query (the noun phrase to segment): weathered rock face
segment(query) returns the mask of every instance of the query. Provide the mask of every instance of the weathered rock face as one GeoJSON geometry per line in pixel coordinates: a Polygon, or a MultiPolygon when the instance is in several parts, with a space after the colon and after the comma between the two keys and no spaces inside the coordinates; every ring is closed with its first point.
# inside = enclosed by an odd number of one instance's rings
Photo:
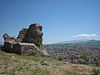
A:
{"type": "Polygon", "coordinates": [[[27,31],[27,28],[23,28],[20,32],[19,30],[19,34],[17,38],[17,42],[22,42],[24,38],[27,31]]]}
{"type": "Polygon", "coordinates": [[[43,35],[42,30],[42,26],[39,24],[31,24],[26,33],[24,38],[22,42],[29,43],[34,43],[35,45],[40,47],[42,44],[42,37],[43,35]]]}
{"type": "Polygon", "coordinates": [[[3,36],[4,38],[4,42],[10,42],[15,43],[16,39],[17,38],[9,36],[6,32],[3,36]]]}
{"type": "Polygon", "coordinates": [[[4,36],[4,44],[2,48],[2,50],[7,52],[20,54],[23,55],[41,55],[46,56],[44,55],[48,56],[48,54],[44,49],[43,51],[41,45],[42,47],[42,37],[43,35],[42,30],[42,26],[39,24],[31,24],[27,30],[27,28],[23,28],[19,33],[18,37],[17,38],[9,36],[8,34],[4,34],[3,38],[4,36]]]}
{"type": "Polygon", "coordinates": [[[6,32],[3,36],[4,38],[4,44],[2,48],[2,50],[6,51],[7,52],[12,52],[13,46],[14,43],[15,45],[16,41],[15,43],[16,39],[17,38],[9,36],[6,32]]]}
{"type": "Polygon", "coordinates": [[[38,56],[43,55],[43,53],[38,47],[37,48],[35,44],[29,43],[16,43],[18,44],[14,44],[13,48],[15,51],[16,52],[19,54],[24,55],[29,55],[38,56]]]}

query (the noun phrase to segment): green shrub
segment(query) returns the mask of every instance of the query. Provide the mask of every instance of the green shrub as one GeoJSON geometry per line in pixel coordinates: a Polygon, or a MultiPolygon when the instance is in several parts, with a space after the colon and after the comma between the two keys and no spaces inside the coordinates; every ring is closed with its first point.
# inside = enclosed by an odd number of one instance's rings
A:
{"type": "Polygon", "coordinates": [[[93,75],[99,75],[100,73],[100,69],[94,69],[96,68],[92,69],[93,75]]]}
{"type": "Polygon", "coordinates": [[[41,61],[41,63],[40,61],[41,65],[49,66],[49,64],[45,61],[41,61]]]}
{"type": "Polygon", "coordinates": [[[57,59],[60,61],[62,61],[64,59],[60,57],[60,58],[57,59]]]}
{"type": "Polygon", "coordinates": [[[82,53],[82,58],[86,60],[87,62],[89,60],[88,56],[89,56],[88,52],[84,51],[82,53]]]}
{"type": "Polygon", "coordinates": [[[100,61],[96,59],[95,58],[93,64],[96,66],[100,66],[100,61]]]}
{"type": "Polygon", "coordinates": [[[88,52],[86,51],[82,51],[82,57],[80,57],[86,61],[81,63],[86,64],[87,64],[87,65],[92,63],[93,62],[93,58],[90,57],[88,52]],[[91,61],[91,62],[90,63],[90,61],[91,61]]]}
{"type": "Polygon", "coordinates": [[[30,39],[30,42],[35,44],[35,45],[40,47],[42,44],[42,39],[40,38],[36,39],[32,38],[34,39],[30,39]]]}

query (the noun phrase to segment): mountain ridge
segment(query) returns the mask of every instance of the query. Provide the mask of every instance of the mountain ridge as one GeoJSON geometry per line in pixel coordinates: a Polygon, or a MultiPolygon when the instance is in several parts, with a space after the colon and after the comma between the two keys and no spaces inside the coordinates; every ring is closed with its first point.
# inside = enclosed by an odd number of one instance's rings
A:
{"type": "Polygon", "coordinates": [[[94,40],[96,39],[88,40],[84,39],[86,40],[77,40],[65,41],[60,42],[51,44],[46,44],[49,45],[65,45],[63,44],[67,45],[71,45],[80,44],[82,44],[95,45],[100,45],[100,40],[94,40]]]}

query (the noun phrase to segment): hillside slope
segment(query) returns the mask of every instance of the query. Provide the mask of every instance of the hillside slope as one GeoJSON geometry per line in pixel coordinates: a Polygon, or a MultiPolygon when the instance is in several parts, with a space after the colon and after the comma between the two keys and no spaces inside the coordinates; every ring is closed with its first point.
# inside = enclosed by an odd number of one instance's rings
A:
{"type": "Polygon", "coordinates": [[[60,61],[57,60],[49,57],[44,57],[28,56],[22,56],[14,54],[8,53],[7,53],[0,51],[0,75],[89,75],[93,74],[92,70],[93,68],[100,69],[100,67],[91,66],[78,64],[70,64],[66,62],[60,61]]]}

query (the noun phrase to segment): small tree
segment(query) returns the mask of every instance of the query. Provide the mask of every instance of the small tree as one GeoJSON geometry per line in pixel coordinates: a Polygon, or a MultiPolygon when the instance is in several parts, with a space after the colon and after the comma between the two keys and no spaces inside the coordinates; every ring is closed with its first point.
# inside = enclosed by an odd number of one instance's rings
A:
{"type": "Polygon", "coordinates": [[[85,51],[83,51],[82,54],[82,58],[86,61],[85,64],[89,64],[87,62],[93,59],[90,57],[89,58],[89,53],[85,51]]]}

